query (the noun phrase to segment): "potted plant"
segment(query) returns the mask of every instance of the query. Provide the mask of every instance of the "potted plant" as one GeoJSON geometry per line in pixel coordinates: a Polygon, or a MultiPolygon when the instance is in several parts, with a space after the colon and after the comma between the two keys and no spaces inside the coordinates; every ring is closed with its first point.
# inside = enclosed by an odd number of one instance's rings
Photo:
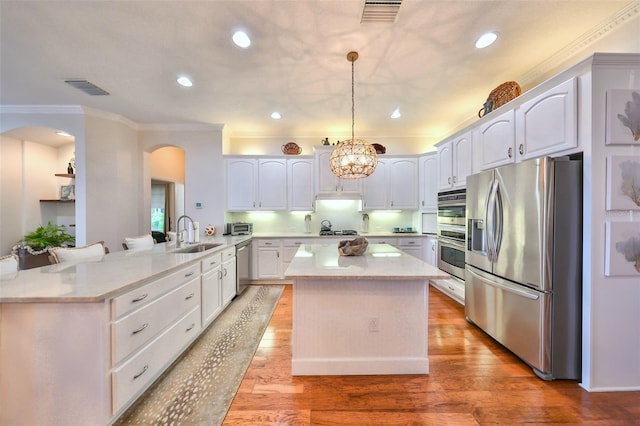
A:
{"type": "Polygon", "coordinates": [[[50,264],[48,249],[54,247],[65,247],[75,244],[75,237],[67,233],[65,225],[55,225],[50,222],[45,226],[40,226],[35,230],[27,234],[13,247],[12,252],[18,255],[19,259],[19,267],[21,270],[33,268],[50,264]]]}

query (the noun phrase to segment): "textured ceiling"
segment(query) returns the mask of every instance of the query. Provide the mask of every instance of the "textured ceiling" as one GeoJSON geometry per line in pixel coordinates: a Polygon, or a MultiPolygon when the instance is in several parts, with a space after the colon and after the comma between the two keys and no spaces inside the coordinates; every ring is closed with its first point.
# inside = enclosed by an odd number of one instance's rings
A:
{"type": "MultiPolygon", "coordinates": [[[[460,1],[404,0],[395,23],[359,23],[364,0],[113,1],[0,1],[0,103],[4,105],[81,105],[121,115],[137,123],[208,123],[229,125],[232,137],[262,135],[295,136],[350,136],[351,116],[351,65],[346,59],[346,52],[357,49],[361,57],[355,64],[356,136],[440,137],[474,116],[493,87],[505,81],[516,80],[631,5],[637,7],[639,1],[460,1]],[[85,78],[109,92],[109,96],[89,96],[63,82],[70,78],[85,78]],[[238,49],[229,40],[236,27],[246,29],[254,42],[248,50],[238,49]],[[475,38],[489,29],[501,33],[497,43],[484,50],[474,49],[475,38]],[[186,90],[174,82],[178,74],[191,75],[195,86],[186,90]],[[394,121],[388,117],[398,107],[403,117],[394,121]],[[277,122],[269,117],[275,109],[284,117],[277,122]]],[[[519,80],[526,91],[531,82],[519,80]]]]}

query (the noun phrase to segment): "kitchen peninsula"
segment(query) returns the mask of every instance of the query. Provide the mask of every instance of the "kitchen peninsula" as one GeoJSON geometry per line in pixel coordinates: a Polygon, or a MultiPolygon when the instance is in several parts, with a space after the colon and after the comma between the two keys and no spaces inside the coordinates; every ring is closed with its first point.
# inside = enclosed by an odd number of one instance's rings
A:
{"type": "Polygon", "coordinates": [[[208,237],[201,242],[210,250],[198,251],[196,245],[180,248],[162,242],[147,250],[125,250],[90,259],[47,266],[0,275],[0,425],[37,424],[110,424],[121,415],[204,330],[236,295],[235,270],[236,245],[251,237],[208,237]]]}
{"type": "Polygon", "coordinates": [[[357,375],[380,374],[429,374],[427,348],[428,292],[429,279],[449,278],[446,273],[387,244],[370,244],[363,256],[339,256],[337,244],[302,244],[286,272],[286,277],[293,280],[293,328],[292,375],[357,375]]]}

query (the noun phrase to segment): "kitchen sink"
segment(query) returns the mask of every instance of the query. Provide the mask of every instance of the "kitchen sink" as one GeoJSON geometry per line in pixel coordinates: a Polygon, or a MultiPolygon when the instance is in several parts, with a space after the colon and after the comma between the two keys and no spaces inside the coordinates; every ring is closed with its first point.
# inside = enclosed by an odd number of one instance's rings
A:
{"type": "Polygon", "coordinates": [[[173,250],[173,252],[178,253],[195,253],[202,252],[224,245],[221,243],[200,243],[202,244],[189,245],[185,247],[173,250]]]}

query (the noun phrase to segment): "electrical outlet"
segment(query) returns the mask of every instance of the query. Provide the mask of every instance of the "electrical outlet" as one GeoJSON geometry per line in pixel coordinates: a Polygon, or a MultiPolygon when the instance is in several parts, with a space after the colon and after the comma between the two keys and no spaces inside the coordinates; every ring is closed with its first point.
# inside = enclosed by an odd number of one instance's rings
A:
{"type": "Polygon", "coordinates": [[[368,328],[369,332],[379,332],[379,318],[377,317],[372,317],[370,318],[369,319],[368,328]]]}

